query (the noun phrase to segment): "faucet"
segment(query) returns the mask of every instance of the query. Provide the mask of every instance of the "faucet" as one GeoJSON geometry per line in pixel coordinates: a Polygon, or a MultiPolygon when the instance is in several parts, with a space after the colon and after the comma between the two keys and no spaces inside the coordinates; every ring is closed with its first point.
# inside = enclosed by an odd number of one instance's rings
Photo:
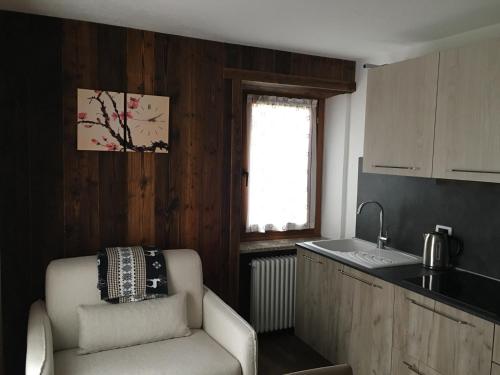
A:
{"type": "Polygon", "coordinates": [[[364,206],[368,204],[373,204],[377,205],[380,209],[379,218],[379,232],[377,238],[377,248],[382,249],[384,249],[386,244],[389,240],[387,231],[383,235],[384,219],[384,211],[382,206],[379,202],[375,201],[366,201],[361,203],[357,209],[357,214],[358,216],[361,212],[364,206]]]}

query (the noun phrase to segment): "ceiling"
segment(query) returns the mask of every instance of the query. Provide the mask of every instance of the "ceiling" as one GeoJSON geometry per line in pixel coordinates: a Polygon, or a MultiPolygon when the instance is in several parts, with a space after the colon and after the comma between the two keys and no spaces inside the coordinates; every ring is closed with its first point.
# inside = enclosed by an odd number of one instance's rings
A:
{"type": "Polygon", "coordinates": [[[495,24],[500,23],[500,0],[240,0],[0,0],[0,9],[10,10],[83,20],[227,42],[328,56],[335,56],[362,60],[383,53],[388,53],[420,43],[424,43],[495,24]]]}

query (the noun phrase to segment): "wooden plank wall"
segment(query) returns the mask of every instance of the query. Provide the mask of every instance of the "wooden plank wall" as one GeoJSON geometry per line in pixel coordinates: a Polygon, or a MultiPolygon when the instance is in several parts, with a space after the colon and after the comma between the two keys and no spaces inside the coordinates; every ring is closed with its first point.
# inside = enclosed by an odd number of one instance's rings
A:
{"type": "Polygon", "coordinates": [[[232,97],[239,97],[232,89],[231,83],[223,79],[223,68],[237,68],[354,81],[354,62],[207,41],[97,24],[4,12],[0,12],[0,26],[5,44],[1,61],[0,106],[3,121],[1,149],[3,180],[2,187],[2,295],[6,368],[8,374],[22,373],[24,364],[26,327],[29,305],[43,294],[45,268],[52,259],[93,254],[101,247],[115,245],[154,244],[166,248],[195,248],[202,257],[205,282],[231,304],[236,303],[238,275],[238,249],[230,246],[230,220],[229,203],[231,179],[237,178],[239,171],[231,171],[231,139],[238,140],[238,132],[232,132],[232,97]],[[76,151],[76,88],[99,89],[171,96],[170,154],[149,154],[76,151]]]}

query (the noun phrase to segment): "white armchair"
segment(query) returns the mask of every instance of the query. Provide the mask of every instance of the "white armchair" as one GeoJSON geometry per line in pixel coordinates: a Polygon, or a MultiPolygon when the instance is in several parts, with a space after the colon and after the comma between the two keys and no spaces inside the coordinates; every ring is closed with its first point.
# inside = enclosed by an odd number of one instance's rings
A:
{"type": "Polygon", "coordinates": [[[197,253],[192,250],[164,250],[166,260],[169,292],[174,293],[185,291],[187,295],[188,322],[192,332],[190,336],[83,355],[77,355],[78,337],[77,306],[104,303],[100,300],[97,288],[96,256],[62,259],[51,262],[46,272],[46,302],[37,301],[31,306],[28,328],[26,371],[27,375],[139,374],[194,375],[257,375],[257,341],[256,334],[252,327],[214,293],[202,285],[202,275],[201,262],[197,253]]]}

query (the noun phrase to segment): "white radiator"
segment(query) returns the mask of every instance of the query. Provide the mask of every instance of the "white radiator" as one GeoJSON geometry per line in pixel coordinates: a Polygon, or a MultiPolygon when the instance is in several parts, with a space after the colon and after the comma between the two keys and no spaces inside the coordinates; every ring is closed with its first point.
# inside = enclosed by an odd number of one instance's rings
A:
{"type": "Polygon", "coordinates": [[[257,332],[266,332],[294,327],[295,313],[296,258],[295,255],[274,257],[258,258],[251,260],[251,311],[250,316],[251,324],[257,332]]]}

